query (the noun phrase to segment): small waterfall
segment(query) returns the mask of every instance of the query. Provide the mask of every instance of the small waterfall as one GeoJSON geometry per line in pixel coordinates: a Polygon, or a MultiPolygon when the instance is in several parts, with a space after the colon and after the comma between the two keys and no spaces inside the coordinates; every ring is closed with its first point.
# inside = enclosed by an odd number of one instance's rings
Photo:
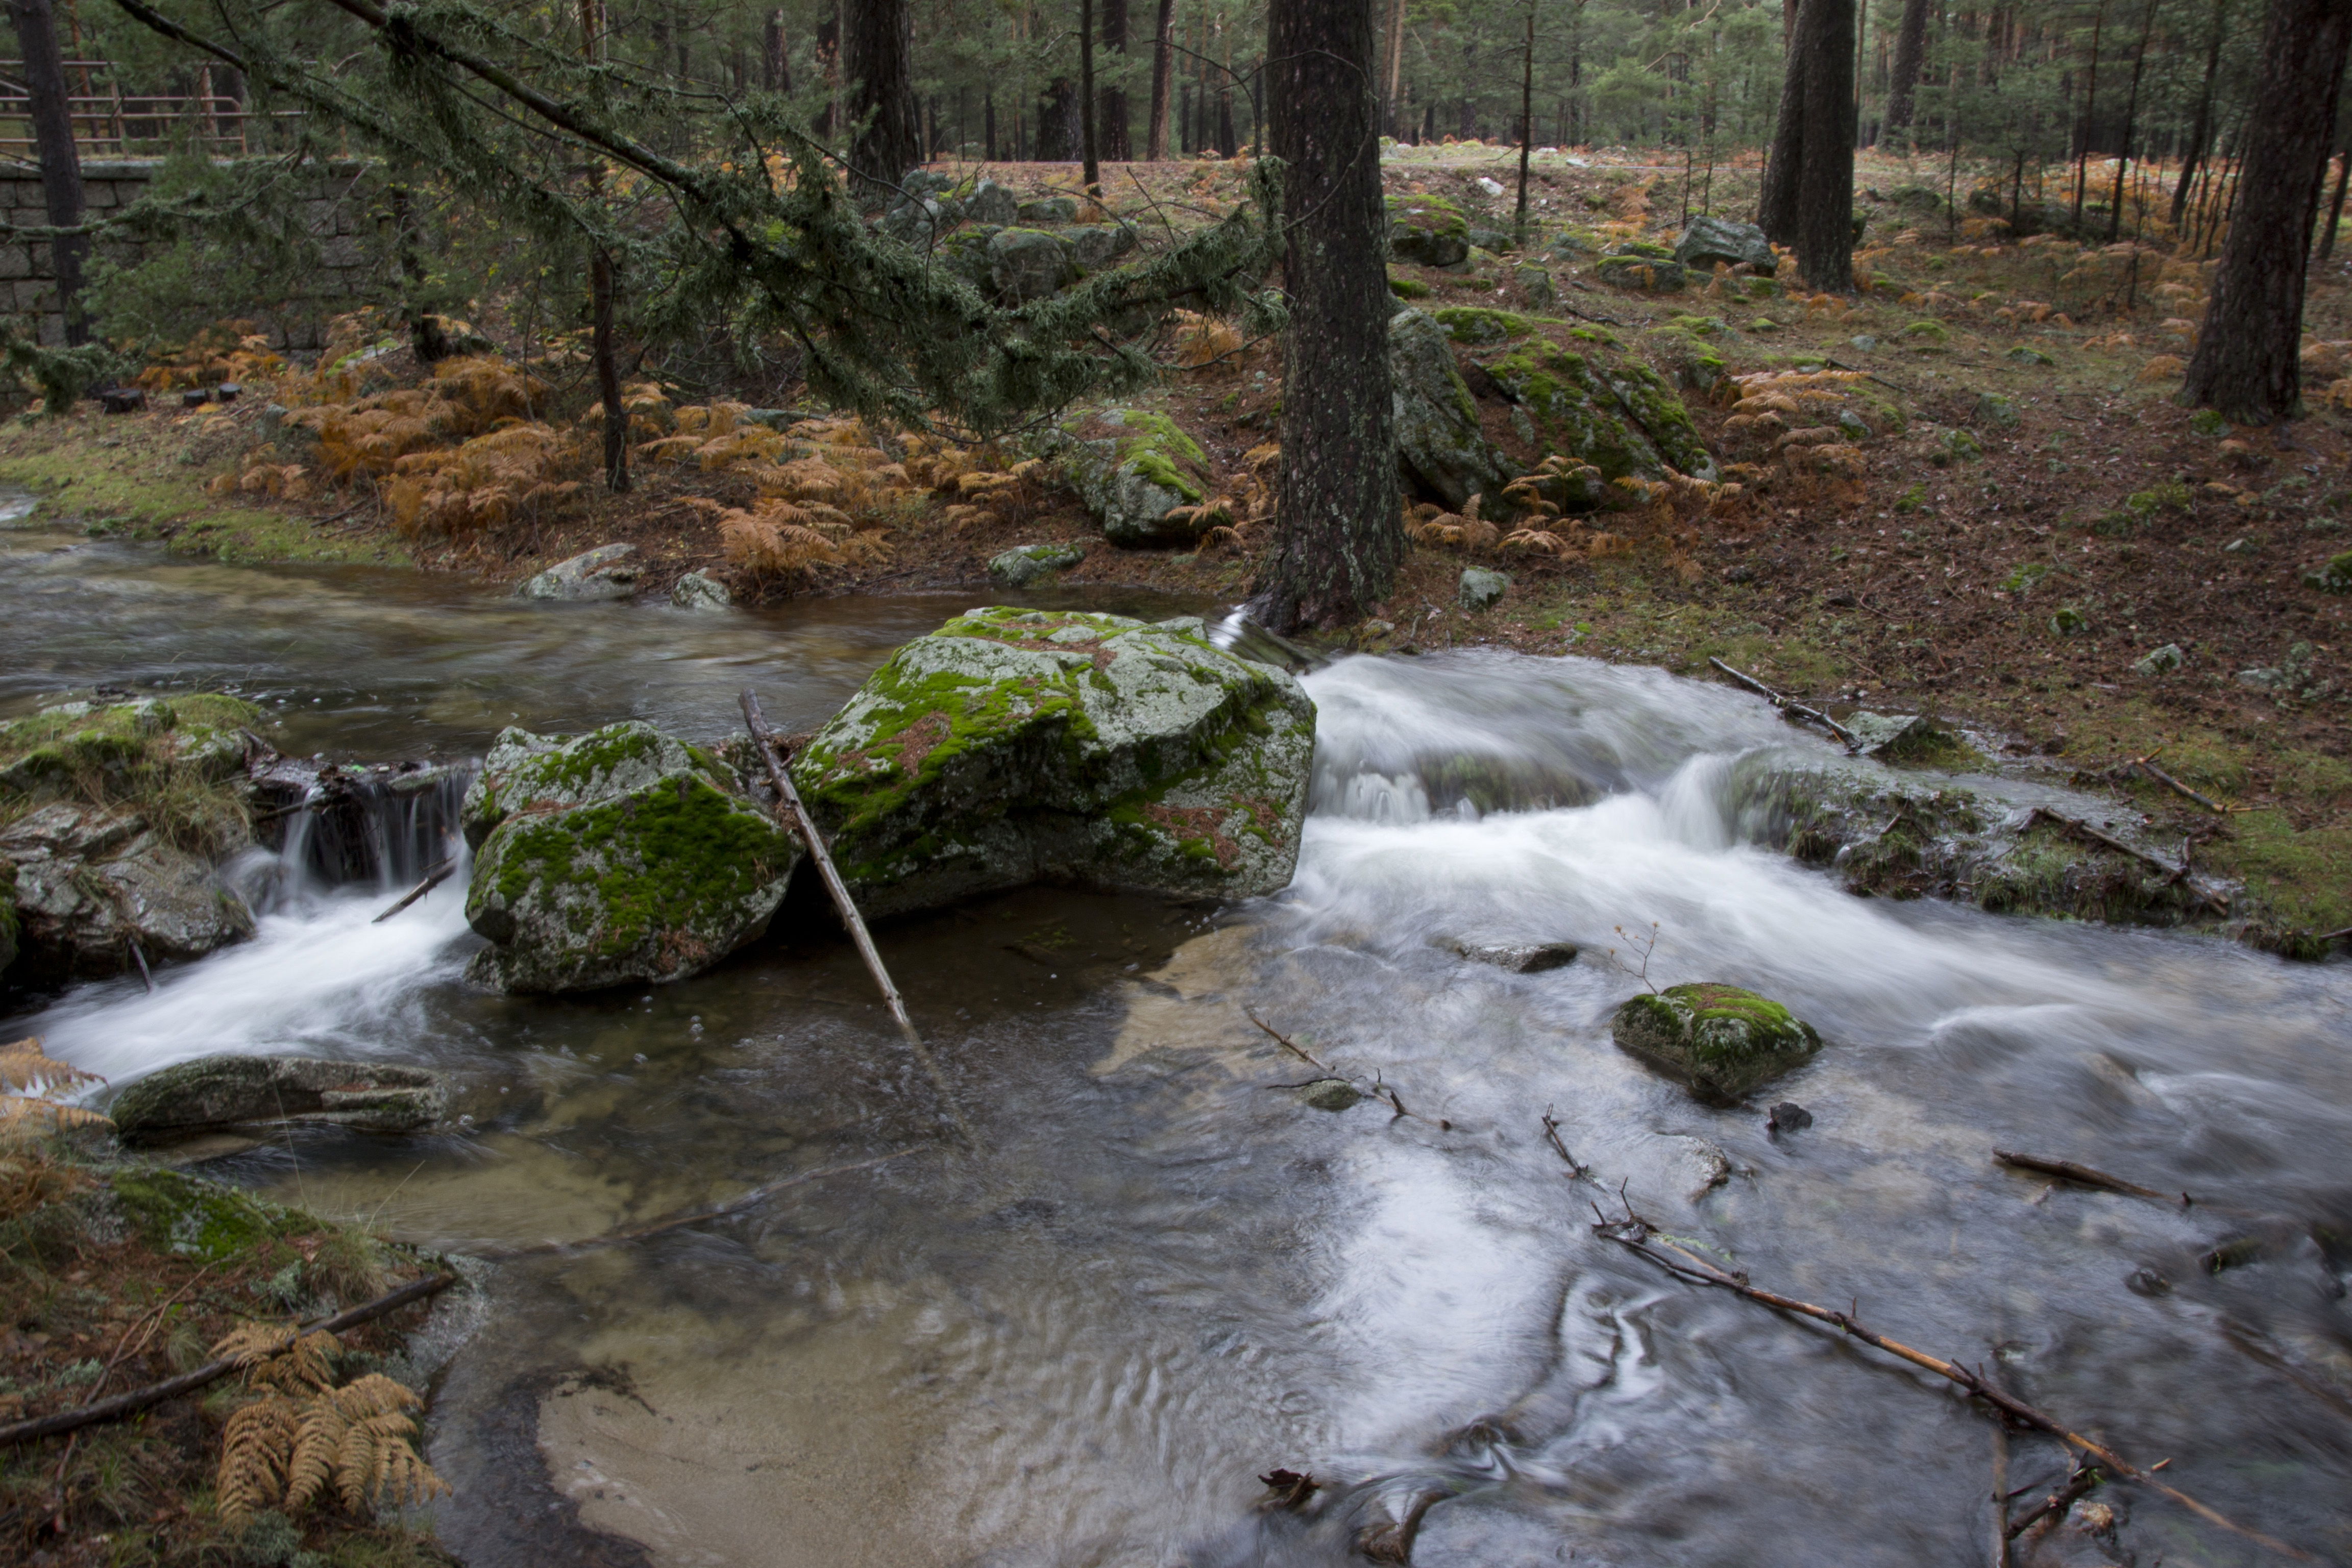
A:
{"type": "Polygon", "coordinates": [[[458,814],[476,769],[470,764],[322,764],[281,758],[257,774],[262,799],[281,826],[276,849],[255,850],[236,871],[240,891],[257,912],[341,888],[369,888],[386,894],[406,889],[444,862],[465,853],[458,814]]]}

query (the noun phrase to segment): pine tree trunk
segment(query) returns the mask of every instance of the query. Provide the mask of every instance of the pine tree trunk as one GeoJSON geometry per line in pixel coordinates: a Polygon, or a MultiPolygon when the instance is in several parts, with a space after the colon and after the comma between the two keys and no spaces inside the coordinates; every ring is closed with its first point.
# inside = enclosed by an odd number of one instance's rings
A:
{"type": "Polygon", "coordinates": [[[893,191],[905,173],[922,162],[920,115],[911,79],[911,23],[907,0],[857,0],[846,7],[844,69],[849,85],[845,116],[852,124],[863,124],[850,154],[850,163],[864,196],[877,200],[893,191]]]}
{"type": "Polygon", "coordinates": [[[1080,49],[1080,73],[1077,106],[1083,184],[1088,192],[1099,198],[1098,111],[1094,67],[1094,0],[1080,0],[1078,39],[1080,49]]]}
{"type": "Polygon", "coordinates": [[[2352,184],[2352,151],[2347,151],[2342,157],[2334,196],[2317,248],[2316,261],[2323,265],[2330,259],[2345,207],[2347,184],[2352,184]]]}
{"type": "Polygon", "coordinates": [[[2179,401],[2188,406],[2210,406],[2242,423],[2268,423],[2295,416],[2300,404],[2299,355],[2308,243],[2334,136],[2336,92],[2352,43],[2352,6],[2340,0],[2272,0],[2260,54],[2261,64],[2231,220],[2204,320],[2179,401]]]}
{"type": "Polygon", "coordinates": [[[2110,197],[2110,218],[2106,237],[2109,244],[2118,240],[2126,175],[2130,163],[2133,142],[2137,127],[2137,108],[2146,56],[2157,13],[2156,0],[2147,0],[2129,85],[2116,172],[2110,197]]]}
{"type": "Polygon", "coordinates": [[[1149,161],[1157,162],[1166,159],[1170,90],[1173,47],[1172,39],[1174,0],[1159,0],[1155,26],[1150,106],[1146,156],[1149,161]]]}
{"type": "Polygon", "coordinates": [[[788,93],[792,90],[789,57],[783,11],[772,8],[766,16],[763,33],[762,85],[767,90],[788,93]]]}
{"type": "Polygon", "coordinates": [[[2106,0],[2101,0],[2095,14],[2086,80],[2084,106],[2077,134],[2075,190],[2070,226],[2079,232],[2084,205],[2087,177],[2087,161],[2095,131],[2097,77],[2106,0]]]}
{"type": "Polygon", "coordinates": [[[1914,121],[1916,85],[1924,58],[1927,16],[1927,0],[1906,0],[1893,54],[1885,122],[1887,132],[1909,133],[1914,121]]]}
{"type": "Polygon", "coordinates": [[[1397,480],[1378,134],[1372,0],[1271,0],[1268,37],[1271,152],[1284,165],[1285,276],[1292,310],[1285,353],[1276,550],[1255,603],[1259,618],[1276,630],[1352,622],[1390,594],[1403,549],[1397,480]]]}
{"type": "MultiPolygon", "coordinates": [[[[48,223],[58,227],[78,226],[83,222],[84,195],[73,132],[68,85],[49,0],[9,0],[20,48],[48,223]]],[[[89,247],[86,236],[58,237],[51,242],[57,296],[67,345],[79,345],[89,342],[89,332],[81,307],[82,266],[89,247]]]]}
{"type": "Polygon", "coordinates": [[[1076,89],[1066,77],[1053,78],[1038,105],[1034,161],[1065,163],[1076,161],[1079,155],[1078,94],[1076,89]]]}
{"type": "Polygon", "coordinates": [[[1807,58],[1799,41],[1805,36],[1804,9],[1816,0],[1797,0],[1788,7],[1792,19],[1788,45],[1784,52],[1784,75],[1773,134],[1761,183],[1758,224],[1775,245],[1793,246],[1798,231],[1799,182],[1805,152],[1804,68],[1807,58]]]}
{"type": "Polygon", "coordinates": [[[1406,134],[1407,126],[1402,117],[1402,66],[1406,8],[1405,0],[1391,0],[1385,38],[1386,54],[1382,94],[1382,129],[1387,134],[1401,138],[1406,134]]]}
{"type": "Polygon", "coordinates": [[[1124,76],[1129,31],[1128,0],[1101,0],[1100,42],[1108,58],[1105,64],[1113,79],[1097,92],[1097,152],[1103,162],[1126,163],[1133,160],[1129,102],[1124,76]]]}
{"type": "Polygon", "coordinates": [[[1804,0],[1799,36],[1803,56],[1802,158],[1797,180],[1796,247],[1802,277],[1816,290],[1844,292],[1852,290],[1854,78],[1855,0],[1804,0]]]}
{"type": "Polygon", "coordinates": [[[2209,150],[2212,132],[2211,112],[2229,0],[2214,0],[2203,83],[2179,182],[2173,196],[2169,217],[2170,226],[2177,232],[2182,225],[2193,181],[2200,162],[2209,150]]]}

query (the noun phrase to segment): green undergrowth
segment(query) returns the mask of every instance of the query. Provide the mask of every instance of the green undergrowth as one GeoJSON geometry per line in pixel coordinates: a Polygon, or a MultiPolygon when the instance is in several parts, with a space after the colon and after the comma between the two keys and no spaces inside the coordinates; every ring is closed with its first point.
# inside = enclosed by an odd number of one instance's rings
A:
{"type": "Polygon", "coordinates": [[[134,813],[174,845],[215,855],[248,839],[251,812],[244,785],[247,742],[240,731],[265,721],[261,710],[237,698],[201,693],[103,705],[73,703],[0,724],[0,821],[12,820],[57,800],[134,813]]]}

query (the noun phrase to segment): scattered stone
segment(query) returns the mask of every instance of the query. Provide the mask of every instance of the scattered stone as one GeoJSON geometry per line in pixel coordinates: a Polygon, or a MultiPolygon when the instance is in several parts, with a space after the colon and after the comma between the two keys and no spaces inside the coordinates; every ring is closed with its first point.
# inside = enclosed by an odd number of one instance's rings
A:
{"type": "Polygon", "coordinates": [[[2086,634],[2092,629],[2089,618],[2080,608],[2072,605],[2060,607],[2050,618],[2049,625],[2053,634],[2062,637],[2074,637],[2086,634]]]}
{"type": "Polygon", "coordinates": [[[1077,213],[1077,204],[1075,198],[1064,195],[1020,202],[1017,206],[1015,221],[1023,225],[1059,225],[1075,223],[1077,213]]]}
{"type": "Polygon", "coordinates": [[[1458,587],[1458,600],[1463,608],[1470,610],[1485,609],[1498,602],[1512,581],[1506,574],[1485,568],[1468,567],[1462,573],[1458,587]]]}
{"type": "Polygon", "coordinates": [[[1811,1026],[1794,1018],[1784,1005],[1730,984],[1706,983],[1674,986],[1662,993],[1635,995],[1620,1007],[1612,1023],[1612,1037],[1620,1048],[1687,1088],[1695,1098],[1707,1103],[1728,1104],[1803,1064],[1822,1047],[1820,1037],[1811,1026]]]}
{"type": "Polygon", "coordinates": [[[1048,297],[1076,280],[1076,264],[1072,247],[1061,237],[1033,226],[1003,228],[988,240],[985,251],[990,282],[999,295],[1014,304],[1048,297]]]}
{"type": "Polygon", "coordinates": [[[1988,392],[1979,395],[1974,407],[1974,418],[1979,423],[2004,429],[2015,428],[2021,422],[2021,415],[2014,400],[2002,395],[1988,392]]]}
{"type": "Polygon", "coordinates": [[[1364,1098],[1355,1087],[1344,1079],[1328,1078],[1310,1081],[1301,1091],[1301,1100],[1311,1108],[1332,1112],[1346,1111],[1364,1098]]]}
{"type": "Polygon", "coordinates": [[[1792,1133],[1811,1127],[1814,1121],[1812,1114],[1800,1104],[1792,1101],[1781,1101],[1771,1107],[1768,1116],[1767,1131],[1776,1136],[1784,1133],[1792,1133]]]}
{"type": "Polygon", "coordinates": [[[1506,189],[1503,185],[1487,176],[1480,176],[1475,183],[1478,188],[1490,198],[1498,198],[1506,194],[1506,189]]]}
{"type": "Polygon", "coordinates": [[[431,1127],[446,1113],[448,1091],[438,1075],[420,1068],[306,1058],[219,1055],[171,1066],[129,1085],[108,1109],[122,1139],[134,1142],[162,1142],[242,1127],[290,1123],[335,1125],[363,1132],[403,1133],[431,1127]]]}
{"type": "Polygon", "coordinates": [[[1018,199],[1009,189],[991,179],[982,178],[963,203],[964,216],[972,222],[1000,228],[1013,226],[1021,221],[1018,199]]]}
{"type": "Polygon", "coordinates": [[[1863,353],[1874,353],[1878,346],[1878,338],[1868,334],[1858,334],[1850,340],[1851,346],[1863,353]]]}
{"type": "Polygon", "coordinates": [[[1457,512],[1474,493],[1497,494],[1517,472],[1516,466],[1483,435],[1476,404],[1454,360],[1448,330],[1427,312],[1407,309],[1393,315],[1388,326],[1394,417],[1400,468],[1408,486],[1432,495],[1457,512]]]}
{"type": "Polygon", "coordinates": [[[2135,673],[2143,677],[2151,677],[2180,668],[2187,663],[2187,654],[2179,645],[2169,643],[2152,651],[2135,662],[2132,667],[2135,673]]]}
{"type": "Polygon", "coordinates": [[[1778,258],[1762,229],[1755,225],[1703,216],[1693,219],[1674,247],[1673,260],[1706,271],[1719,264],[1748,266],[1755,274],[1769,277],[1777,271],[1778,258]]]}
{"type": "Polygon", "coordinates": [[[1067,237],[1075,261],[1081,271],[1089,272],[1098,270],[1135,247],[1138,242],[1134,229],[1124,224],[1113,223],[1073,228],[1067,237]]]}
{"type": "Polygon", "coordinates": [[[2024,344],[2013,347],[2006,353],[2006,358],[2018,363],[2042,367],[2054,366],[2057,362],[2051,356],[2024,344]]]}
{"type": "Polygon", "coordinates": [[[1750,584],[1756,580],[1757,574],[1753,567],[1746,564],[1738,564],[1728,568],[1721,574],[1725,582],[1736,584],[1750,584]]]}
{"type": "Polygon", "coordinates": [[[1220,520],[1214,515],[1171,516],[1180,509],[1195,507],[1205,498],[1209,459],[1198,443],[1165,414],[1130,409],[1113,409],[1092,416],[1092,422],[1108,429],[1106,436],[1081,437],[1076,434],[1088,421],[1074,420],[1064,427],[1063,468],[1111,543],[1129,550],[1192,544],[1220,520]]]}
{"type": "Polygon", "coordinates": [[[2263,690],[2275,690],[2292,685],[2291,679],[2284,671],[2277,668],[2255,668],[2239,671],[2235,679],[2239,684],[2251,689],[2263,690]]]}
{"type": "Polygon", "coordinates": [[[1932,716],[1911,714],[1885,714],[1859,710],[1842,721],[1860,743],[1861,753],[1889,763],[1938,763],[1953,760],[1964,744],[1932,716]]]}
{"type": "Polygon", "coordinates": [[[1391,256],[1399,260],[1433,268],[1450,268],[1467,262],[1470,247],[1466,220],[1458,206],[1443,198],[1422,195],[1389,195],[1386,199],[1391,256]]]}
{"type": "Polygon", "coordinates": [[[1549,307],[1557,303],[1558,292],[1551,273],[1543,267],[1531,263],[1520,263],[1514,266],[1513,276],[1521,291],[1529,301],[1540,307],[1549,307]]]}
{"type": "Polygon", "coordinates": [[[1518,973],[1543,973],[1572,964],[1580,952],[1576,943],[1563,942],[1516,944],[1476,944],[1447,940],[1439,944],[1467,961],[1487,964],[1518,973]]]}
{"type": "Polygon", "coordinates": [[[1852,409],[1840,410],[1836,423],[1840,433],[1851,441],[1859,443],[1871,439],[1874,433],[1869,424],[1852,409]]]}
{"type": "Polygon", "coordinates": [[[2241,554],[2254,553],[2259,548],[2250,537],[2240,537],[2223,547],[2223,553],[2241,554]]]}
{"type": "Polygon", "coordinates": [[[701,972],[765,930],[801,851],[767,810],[746,797],[731,768],[634,720],[567,740],[509,728],[499,736],[464,804],[461,825],[478,851],[467,906],[468,922],[493,944],[473,962],[472,977],[516,992],[573,992],[635,981],[670,981],[701,972]]]}
{"type": "Polygon", "coordinates": [[[2316,568],[2302,574],[2304,585],[2332,594],[2352,594],[2352,552],[2347,552],[2333,558],[2316,568]]]}
{"type": "Polygon", "coordinates": [[[635,544],[622,542],[598,547],[550,567],[524,582],[516,591],[517,597],[551,602],[589,602],[625,599],[634,595],[639,570],[630,559],[638,552],[635,544]]]}
{"type": "Polygon", "coordinates": [[[697,571],[682,575],[674,585],[670,596],[672,605],[680,608],[698,611],[725,610],[732,607],[731,591],[722,582],[705,572],[697,571]]]}
{"type": "Polygon", "coordinates": [[[1076,543],[1041,543],[1017,547],[1003,552],[991,559],[986,569],[991,579],[1003,587],[1023,588],[1078,563],[1084,559],[1084,549],[1076,543]]]}
{"type": "Polygon", "coordinates": [[[1569,510],[1588,510],[1606,499],[1608,482],[1622,478],[1663,479],[1667,469],[1712,481],[1717,468],[1681,396],[1658,372],[1622,348],[1612,334],[1579,327],[1568,347],[1537,337],[1488,362],[1484,368],[1505,396],[1529,414],[1541,450],[1571,458],[1598,470],[1598,481],[1582,497],[1547,492],[1547,498],[1569,510]]]}
{"type": "Polygon", "coordinates": [[[994,607],[972,611],[904,646],[793,758],[793,776],[866,915],[877,918],[1046,879],[1179,895],[1239,898],[1270,894],[1288,884],[1296,865],[1313,746],[1314,706],[1291,674],[1215,647],[1197,616],[1152,625],[1123,616],[994,607]]]}
{"type": "Polygon", "coordinates": [[[1943,431],[1938,438],[1938,449],[1930,456],[1940,466],[1955,460],[1970,461],[1980,458],[1983,455],[1981,445],[1969,430],[1952,427],[1943,431]]]}
{"type": "Polygon", "coordinates": [[[1475,251],[1483,251],[1496,257],[1515,247],[1514,237],[1506,231],[1486,227],[1473,227],[1468,229],[1466,237],[1475,251]]]}
{"type": "Polygon", "coordinates": [[[1603,284],[1625,289],[1655,293],[1679,293],[1687,287],[1688,272],[1680,263],[1636,254],[1604,256],[1596,265],[1595,275],[1603,284]]]}

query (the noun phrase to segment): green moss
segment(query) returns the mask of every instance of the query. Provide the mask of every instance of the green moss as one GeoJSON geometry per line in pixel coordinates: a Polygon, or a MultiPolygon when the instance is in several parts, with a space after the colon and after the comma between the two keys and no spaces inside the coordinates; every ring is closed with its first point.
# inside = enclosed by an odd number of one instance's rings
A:
{"type": "Polygon", "coordinates": [[[1389,280],[1389,288],[1395,297],[1410,300],[1429,298],[1434,291],[1427,283],[1413,279],[1392,277],[1389,280]]]}
{"type": "Polygon", "coordinates": [[[1780,1004],[1738,987],[1715,983],[1677,985],[1659,994],[1633,997],[1621,1007],[1612,1026],[1619,1047],[1687,1086],[1696,1097],[1711,1103],[1728,1103],[1801,1064],[1822,1047],[1818,1034],[1780,1004]]]}
{"type": "Polygon", "coordinates": [[[1204,490],[1163,452],[1144,447],[1133,452],[1126,460],[1127,466],[1151,484],[1179,495],[1188,503],[1196,503],[1203,499],[1204,490]]]}
{"type": "Polygon", "coordinates": [[[173,843],[197,851],[216,852],[245,841],[249,833],[247,800],[241,788],[246,746],[238,730],[263,722],[262,710],[242,700],[214,694],[194,694],[95,707],[75,703],[0,724],[0,820],[57,799],[135,811],[173,843]]]}
{"type": "Polygon", "coordinates": [[[1941,322],[1932,320],[1919,320],[1902,328],[1901,336],[1917,344],[1942,345],[1948,342],[1950,334],[1941,322]]]}
{"type": "Polygon", "coordinates": [[[1171,417],[1163,414],[1143,410],[1129,409],[1122,411],[1121,426],[1138,440],[1170,457],[1197,465],[1206,466],[1207,457],[1202,448],[1171,417]]]}
{"type": "Polygon", "coordinates": [[[160,1169],[130,1170],[116,1175],[110,1185],[126,1216],[152,1247],[216,1264],[267,1247],[282,1236],[306,1233],[320,1228],[311,1217],[258,1200],[245,1193],[175,1171],[160,1169]]]}
{"type": "Polygon", "coordinates": [[[1456,342],[1482,345],[1526,337],[1533,333],[1533,324],[1526,318],[1513,313],[1486,308],[1455,306],[1437,309],[1431,313],[1456,342]]]}
{"type": "Polygon", "coordinates": [[[1415,228],[1444,236],[1467,239],[1468,223],[1463,209],[1451,200],[1441,196],[1412,195],[1391,195],[1384,199],[1391,226],[1415,228]]]}

